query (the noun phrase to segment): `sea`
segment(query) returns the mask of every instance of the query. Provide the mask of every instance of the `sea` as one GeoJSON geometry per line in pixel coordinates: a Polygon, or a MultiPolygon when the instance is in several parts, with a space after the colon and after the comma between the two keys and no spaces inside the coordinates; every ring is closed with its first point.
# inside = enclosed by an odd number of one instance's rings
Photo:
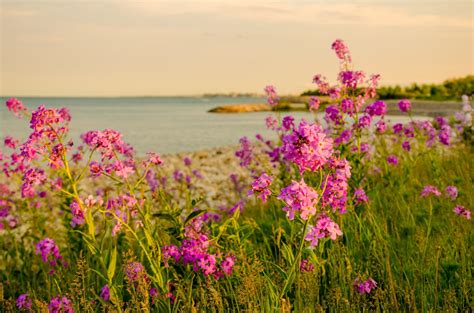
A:
{"type": "MultiPolygon", "coordinates": [[[[81,134],[90,130],[102,130],[108,128],[121,132],[125,141],[134,147],[138,155],[143,155],[149,151],[165,154],[194,151],[230,145],[236,145],[241,137],[246,136],[251,139],[258,133],[271,138],[274,134],[266,128],[264,119],[272,112],[261,112],[230,114],[207,113],[210,109],[221,105],[247,103],[265,103],[265,98],[245,97],[172,97],[98,98],[29,98],[19,98],[31,111],[43,104],[47,107],[65,107],[69,109],[72,117],[70,124],[70,136],[76,143],[79,139],[81,134]]],[[[26,139],[30,132],[29,121],[20,119],[7,110],[5,104],[7,98],[0,98],[0,140],[9,135],[22,141],[26,139]]],[[[303,119],[311,120],[315,117],[310,112],[283,112],[282,115],[293,115],[297,121],[303,119]]],[[[389,118],[394,122],[403,121],[404,117],[394,116],[389,118]]]]}

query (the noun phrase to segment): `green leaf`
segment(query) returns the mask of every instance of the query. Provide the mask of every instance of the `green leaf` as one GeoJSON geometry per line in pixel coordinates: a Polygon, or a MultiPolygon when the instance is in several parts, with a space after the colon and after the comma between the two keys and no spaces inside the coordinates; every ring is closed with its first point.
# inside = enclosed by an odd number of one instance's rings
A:
{"type": "Polygon", "coordinates": [[[114,276],[116,267],[117,251],[116,247],[113,248],[111,258],[108,268],[107,272],[107,276],[110,283],[111,282],[114,276]]]}

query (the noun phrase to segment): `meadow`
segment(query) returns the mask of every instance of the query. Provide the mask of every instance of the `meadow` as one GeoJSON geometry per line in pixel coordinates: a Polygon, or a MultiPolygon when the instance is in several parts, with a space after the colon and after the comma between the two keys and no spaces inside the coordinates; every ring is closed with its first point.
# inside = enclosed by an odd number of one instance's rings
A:
{"type": "MultiPolygon", "coordinates": [[[[82,135],[80,142],[73,142],[67,135],[75,123],[67,109],[42,106],[31,112],[15,97],[7,101],[6,108],[30,125],[31,133],[27,139],[5,137],[0,153],[0,312],[317,312],[405,311],[412,312],[467,312],[473,309],[473,236],[470,206],[474,198],[472,109],[468,95],[463,97],[463,109],[453,117],[419,121],[412,118],[410,100],[403,99],[398,102],[399,110],[410,118],[406,123],[389,124],[386,120],[387,104],[376,98],[379,75],[369,75],[353,68],[350,52],[343,40],[336,40],[331,46],[340,62],[338,81],[332,85],[321,75],[315,75],[313,81],[320,95],[331,98],[330,105],[322,107],[319,96],[310,97],[309,110],[314,113],[314,120],[297,122],[291,115],[275,111],[263,121],[276,135],[274,141],[257,134],[254,139],[243,137],[233,153],[233,160],[204,171],[194,157],[186,156],[172,162],[153,151],[139,157],[119,132],[110,129],[89,131],[82,135]],[[324,124],[317,116],[324,109],[324,124]]],[[[280,98],[275,87],[267,85],[268,105],[278,107],[280,98]]]]}

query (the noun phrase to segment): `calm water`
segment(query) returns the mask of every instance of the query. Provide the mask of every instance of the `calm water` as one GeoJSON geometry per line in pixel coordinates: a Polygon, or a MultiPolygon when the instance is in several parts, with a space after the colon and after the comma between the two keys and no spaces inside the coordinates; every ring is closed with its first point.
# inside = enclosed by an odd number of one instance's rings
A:
{"type": "MultiPolygon", "coordinates": [[[[227,145],[237,144],[240,137],[247,136],[252,139],[257,132],[268,136],[272,134],[265,129],[264,118],[270,113],[264,112],[237,114],[215,114],[207,113],[208,110],[219,105],[237,103],[261,103],[266,100],[259,98],[231,98],[223,97],[211,98],[177,97],[161,97],[157,98],[20,98],[29,109],[33,109],[42,104],[53,107],[66,107],[70,109],[72,120],[70,126],[72,139],[77,139],[81,133],[90,130],[101,130],[107,128],[115,129],[121,132],[125,141],[133,145],[139,154],[151,151],[165,154],[170,153],[203,149],[227,145]]],[[[0,139],[8,134],[24,140],[29,134],[28,122],[18,119],[6,110],[5,104],[6,98],[1,98],[0,113],[0,139]]],[[[290,112],[297,119],[306,118],[311,120],[312,114],[301,112],[290,112]]],[[[393,122],[401,117],[392,117],[393,122]]]]}

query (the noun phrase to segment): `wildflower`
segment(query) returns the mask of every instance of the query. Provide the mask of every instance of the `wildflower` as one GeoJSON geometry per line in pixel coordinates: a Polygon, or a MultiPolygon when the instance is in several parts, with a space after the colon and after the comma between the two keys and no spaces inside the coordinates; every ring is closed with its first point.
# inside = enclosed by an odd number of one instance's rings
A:
{"type": "Polygon", "coordinates": [[[387,127],[387,126],[384,120],[382,119],[380,119],[380,120],[376,122],[375,127],[376,125],[376,131],[379,133],[384,133],[386,131],[387,127]]]}
{"type": "Polygon", "coordinates": [[[299,182],[293,181],[290,185],[282,189],[280,194],[278,198],[286,203],[286,206],[282,209],[287,213],[287,217],[291,220],[295,219],[294,218],[296,213],[300,214],[301,219],[306,220],[316,213],[316,206],[318,199],[318,195],[316,191],[310,187],[306,185],[303,179],[299,182]]]}
{"type": "Polygon", "coordinates": [[[227,275],[232,275],[233,265],[234,267],[235,261],[235,256],[227,256],[221,263],[221,267],[223,272],[227,275]]]}
{"type": "Polygon", "coordinates": [[[371,125],[372,119],[370,115],[364,115],[359,118],[358,125],[359,128],[367,128],[371,125]]]}
{"type": "Polygon", "coordinates": [[[346,98],[341,101],[341,109],[344,113],[348,113],[353,114],[355,111],[354,103],[353,103],[352,99],[348,98],[346,98]]]}
{"type": "Polygon", "coordinates": [[[45,238],[45,239],[40,240],[36,246],[36,254],[41,254],[42,261],[46,264],[49,260],[50,265],[54,266],[56,265],[56,261],[62,259],[62,257],[60,254],[58,246],[55,244],[54,240],[53,240],[49,238],[45,238]]]}
{"type": "Polygon", "coordinates": [[[294,118],[291,116],[285,116],[282,121],[282,126],[283,130],[288,131],[293,129],[294,127],[294,118]]]}
{"type": "Polygon", "coordinates": [[[372,104],[366,107],[365,112],[371,116],[382,116],[386,114],[387,112],[387,107],[385,103],[385,102],[379,100],[377,101],[376,101],[372,104]]]}
{"type": "Polygon", "coordinates": [[[149,152],[147,153],[148,159],[148,163],[156,165],[160,165],[164,163],[163,162],[161,158],[157,153],[149,152]]]}
{"type": "Polygon", "coordinates": [[[395,124],[393,126],[393,132],[396,134],[401,133],[399,132],[403,131],[403,124],[399,123],[395,124]]]}
{"type": "Polygon", "coordinates": [[[240,158],[240,166],[244,167],[248,167],[250,164],[253,158],[253,153],[252,151],[250,142],[247,137],[242,137],[239,141],[241,145],[241,150],[237,150],[234,155],[239,158],[240,158]]]}
{"type": "Polygon", "coordinates": [[[251,195],[255,193],[258,193],[263,202],[266,202],[269,195],[271,195],[271,191],[267,188],[272,184],[273,178],[268,175],[264,172],[252,183],[252,188],[248,193],[248,195],[251,195]]]}
{"type": "Polygon", "coordinates": [[[389,155],[386,160],[388,164],[395,165],[395,166],[398,165],[398,158],[394,155],[389,155]]]}
{"type": "Polygon", "coordinates": [[[332,122],[337,125],[341,125],[343,121],[343,118],[341,113],[339,109],[334,105],[329,105],[331,106],[327,106],[325,112],[325,119],[328,123],[332,122]]]}
{"type": "Polygon", "coordinates": [[[336,240],[338,236],[343,235],[337,223],[333,222],[327,215],[323,215],[317,220],[316,226],[312,226],[309,231],[305,237],[305,240],[310,242],[310,246],[313,248],[317,246],[319,239],[325,238],[329,238],[333,240],[336,240]]]}
{"type": "Polygon", "coordinates": [[[32,307],[32,301],[28,294],[27,293],[25,294],[21,294],[16,300],[16,305],[18,309],[22,310],[26,310],[30,311],[32,310],[31,305],[32,307]]]}
{"type": "Polygon", "coordinates": [[[323,94],[328,94],[329,90],[329,83],[327,83],[326,78],[321,76],[322,75],[318,74],[313,77],[313,83],[315,83],[318,87],[319,92],[323,94]]]}
{"type": "Polygon", "coordinates": [[[307,259],[302,259],[300,263],[300,268],[301,272],[313,272],[315,267],[314,264],[310,263],[311,262],[307,259]]]}
{"type": "Polygon", "coordinates": [[[127,149],[126,144],[121,140],[122,135],[117,131],[110,129],[106,129],[102,131],[89,131],[81,135],[81,138],[85,144],[89,146],[92,149],[97,149],[101,154],[102,160],[107,159],[111,159],[114,155],[114,151],[122,152],[121,153],[126,155],[127,149]]]}
{"type": "Polygon", "coordinates": [[[398,102],[398,106],[400,110],[400,111],[405,113],[409,111],[411,107],[411,103],[408,99],[404,99],[398,102]]]}
{"type": "Polygon", "coordinates": [[[334,141],[334,143],[338,146],[343,143],[345,143],[349,142],[352,136],[352,134],[351,130],[344,130],[334,141]]]}
{"type": "Polygon", "coordinates": [[[450,145],[450,132],[451,130],[449,125],[443,125],[440,130],[438,136],[440,142],[445,145],[450,145]]]}
{"type": "Polygon", "coordinates": [[[471,212],[464,207],[460,205],[457,205],[453,210],[455,214],[459,215],[460,216],[464,217],[469,220],[471,219],[471,212]]]}
{"type": "Polygon", "coordinates": [[[329,206],[334,212],[338,211],[342,214],[346,212],[346,207],[348,186],[348,182],[347,182],[351,175],[349,162],[345,159],[333,159],[329,162],[330,168],[335,170],[335,172],[328,175],[324,180],[320,188],[324,190],[322,197],[322,206],[329,206]]]}
{"type": "Polygon", "coordinates": [[[402,144],[402,148],[406,151],[410,151],[411,150],[411,146],[409,141],[404,141],[402,144]]]}
{"type": "Polygon", "coordinates": [[[362,188],[359,188],[354,191],[354,198],[356,202],[355,204],[356,206],[361,204],[364,203],[368,203],[369,200],[367,196],[362,188]]]}
{"type": "Polygon", "coordinates": [[[4,143],[5,147],[11,148],[12,149],[16,149],[16,148],[19,143],[19,141],[10,136],[6,136],[4,139],[4,143]]]}
{"type": "Polygon", "coordinates": [[[442,194],[441,193],[435,186],[430,185],[426,185],[423,189],[421,193],[421,197],[427,197],[431,194],[432,194],[437,197],[438,197],[442,194]]]}
{"type": "Polygon", "coordinates": [[[339,81],[345,86],[348,88],[351,88],[355,89],[359,86],[358,85],[362,83],[365,77],[365,73],[361,71],[354,71],[349,70],[345,71],[341,71],[338,76],[339,81]]]}
{"type": "Polygon", "coordinates": [[[125,179],[131,174],[135,172],[134,171],[133,167],[128,166],[123,162],[119,160],[118,160],[114,162],[114,168],[116,175],[125,179]]]}
{"type": "Polygon", "coordinates": [[[361,294],[368,294],[374,289],[377,287],[377,282],[371,278],[370,278],[363,282],[360,282],[357,278],[354,282],[354,288],[361,294]]]}
{"type": "Polygon", "coordinates": [[[294,129],[292,133],[284,136],[283,137],[282,151],[285,158],[294,163],[299,167],[300,172],[304,172],[306,170],[315,171],[321,168],[326,163],[333,153],[333,140],[325,135],[320,126],[315,124],[309,124],[303,120],[298,127],[294,129]]]}
{"type": "Polygon", "coordinates": [[[125,273],[130,282],[135,282],[144,277],[146,277],[146,274],[144,266],[141,263],[137,262],[131,262],[126,265],[125,273]]]}
{"type": "Polygon", "coordinates": [[[50,303],[48,307],[48,310],[52,313],[73,313],[73,306],[71,300],[70,300],[66,297],[56,296],[58,297],[53,298],[50,303]]]}
{"type": "Polygon", "coordinates": [[[342,39],[337,39],[332,43],[331,48],[335,51],[338,58],[343,61],[351,62],[351,58],[349,50],[347,46],[342,39]]]}
{"type": "Polygon", "coordinates": [[[450,198],[452,199],[450,200],[455,200],[457,198],[458,194],[458,189],[454,186],[447,186],[445,189],[446,196],[450,198]]]}
{"type": "Polygon", "coordinates": [[[192,163],[192,159],[189,157],[187,156],[183,158],[183,162],[185,166],[190,166],[192,163]]]}
{"type": "Polygon", "coordinates": [[[80,206],[76,200],[72,200],[74,201],[70,204],[70,206],[72,217],[71,222],[71,226],[74,227],[77,225],[83,225],[85,222],[85,218],[83,209],[80,206]]]}
{"type": "Polygon", "coordinates": [[[32,168],[31,168],[24,173],[23,178],[23,183],[21,187],[21,194],[23,198],[29,197],[33,197],[34,195],[34,187],[44,183],[46,181],[46,177],[44,171],[40,169],[32,168]]]}
{"type": "Polygon", "coordinates": [[[13,112],[14,115],[18,117],[21,117],[21,112],[26,112],[27,110],[26,108],[21,101],[15,98],[11,98],[6,101],[6,105],[9,111],[13,112]]]}
{"type": "Polygon", "coordinates": [[[321,101],[320,100],[318,97],[311,96],[309,99],[309,104],[308,102],[309,110],[312,112],[314,112],[318,110],[320,106],[321,101]]]}
{"type": "Polygon", "coordinates": [[[96,177],[100,176],[104,171],[103,167],[98,163],[99,162],[93,161],[89,163],[89,168],[91,175],[91,176],[96,177]]]}
{"type": "Polygon", "coordinates": [[[267,128],[271,130],[277,130],[278,126],[278,121],[273,116],[269,115],[269,116],[265,118],[265,123],[267,128]]]}
{"type": "Polygon", "coordinates": [[[109,301],[110,299],[110,289],[108,285],[109,284],[107,284],[103,286],[100,293],[100,297],[105,301],[109,301]]]}
{"type": "Polygon", "coordinates": [[[269,85],[265,87],[264,90],[267,95],[267,101],[270,106],[274,107],[278,105],[279,99],[274,86],[270,85],[269,85]]]}

